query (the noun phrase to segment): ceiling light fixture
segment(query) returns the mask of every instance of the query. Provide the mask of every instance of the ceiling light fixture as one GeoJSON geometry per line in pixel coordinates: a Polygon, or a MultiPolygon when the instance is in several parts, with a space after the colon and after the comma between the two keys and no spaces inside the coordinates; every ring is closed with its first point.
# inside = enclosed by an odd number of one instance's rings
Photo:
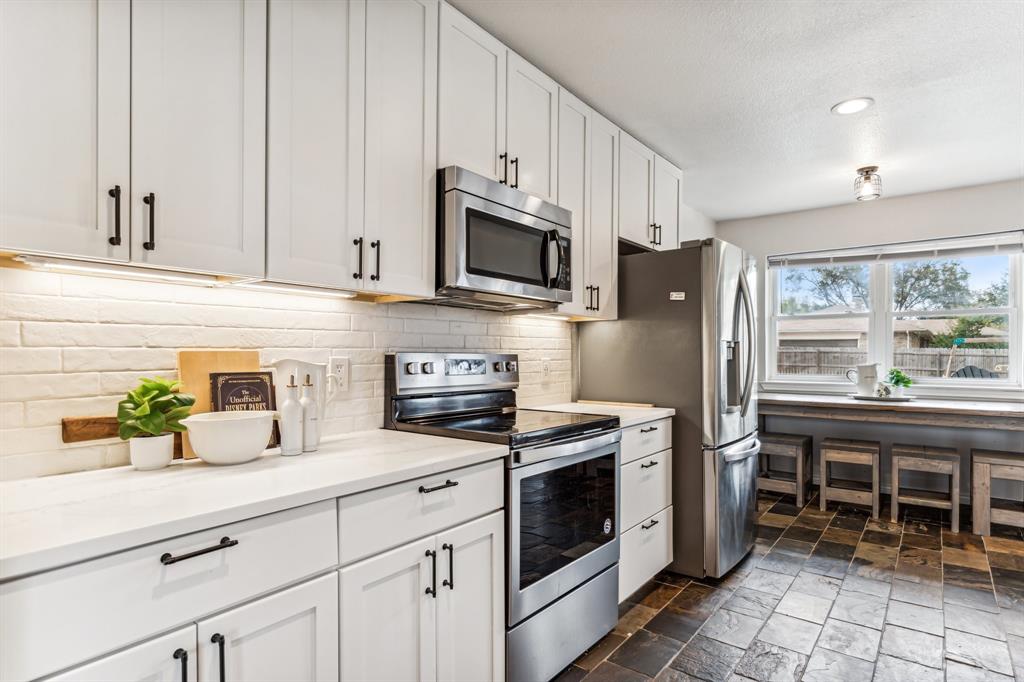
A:
{"type": "Polygon", "coordinates": [[[874,99],[870,97],[858,97],[839,102],[831,108],[831,112],[838,115],[846,115],[858,113],[868,108],[874,104],[874,99]]]}
{"type": "Polygon", "coordinates": [[[882,193],[882,188],[881,179],[877,172],[878,166],[867,166],[857,169],[858,176],[855,180],[854,187],[855,198],[859,201],[868,201],[880,198],[882,193]]]}

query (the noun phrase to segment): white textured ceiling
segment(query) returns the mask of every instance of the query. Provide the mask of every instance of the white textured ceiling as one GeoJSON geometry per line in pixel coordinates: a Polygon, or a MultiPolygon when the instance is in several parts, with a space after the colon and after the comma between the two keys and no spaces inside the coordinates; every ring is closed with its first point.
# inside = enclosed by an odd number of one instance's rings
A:
{"type": "Polygon", "coordinates": [[[454,5],[609,118],[685,169],[685,202],[717,220],[758,215],[853,202],[852,186],[857,166],[880,165],[885,197],[1024,177],[1024,0],[911,1],[841,0],[452,0],[454,5]],[[832,104],[861,94],[876,98],[875,107],[844,118],[829,113],[832,104]]]}

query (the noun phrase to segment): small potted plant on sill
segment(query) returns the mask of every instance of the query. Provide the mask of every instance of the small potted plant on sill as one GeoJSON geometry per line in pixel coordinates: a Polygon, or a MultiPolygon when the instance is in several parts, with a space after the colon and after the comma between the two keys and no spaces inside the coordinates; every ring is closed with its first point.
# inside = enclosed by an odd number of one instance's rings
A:
{"type": "Polygon", "coordinates": [[[912,379],[901,370],[897,368],[893,368],[888,371],[887,382],[891,385],[892,389],[891,393],[893,397],[903,397],[904,389],[912,385],[912,379]]]}
{"type": "Polygon", "coordinates": [[[142,378],[138,387],[126,395],[125,399],[119,402],[117,415],[120,439],[129,441],[131,463],[138,470],[162,469],[171,462],[173,455],[174,432],[184,432],[187,428],[179,421],[188,416],[195,399],[194,395],[178,392],[181,382],[158,377],[154,379],[142,378]]]}

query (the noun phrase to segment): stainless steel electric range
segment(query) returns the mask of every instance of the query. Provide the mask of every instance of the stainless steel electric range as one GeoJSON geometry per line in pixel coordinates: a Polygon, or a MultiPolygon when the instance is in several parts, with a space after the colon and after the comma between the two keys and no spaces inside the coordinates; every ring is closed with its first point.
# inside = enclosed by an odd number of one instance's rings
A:
{"type": "Polygon", "coordinates": [[[516,408],[515,389],[520,381],[517,355],[465,353],[398,353],[385,356],[385,428],[458,438],[507,444],[505,491],[506,543],[506,675],[508,682],[535,682],[551,678],[616,625],[619,545],[619,484],[620,436],[618,417],[613,417],[516,408]]]}

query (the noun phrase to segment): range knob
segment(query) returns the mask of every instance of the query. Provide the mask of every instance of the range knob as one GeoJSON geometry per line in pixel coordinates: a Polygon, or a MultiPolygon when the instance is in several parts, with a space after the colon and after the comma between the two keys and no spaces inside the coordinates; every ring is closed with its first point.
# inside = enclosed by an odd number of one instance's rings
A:
{"type": "Polygon", "coordinates": [[[505,369],[509,372],[513,372],[517,371],[517,361],[509,361],[505,363],[505,369]]]}
{"type": "Polygon", "coordinates": [[[407,374],[420,374],[420,367],[419,363],[411,362],[405,364],[405,369],[407,374]]]}
{"type": "Polygon", "coordinates": [[[425,374],[433,374],[435,371],[435,366],[433,362],[426,362],[422,364],[422,372],[425,374]]]}
{"type": "Polygon", "coordinates": [[[504,363],[500,361],[497,361],[493,363],[494,371],[499,372],[503,372],[504,370],[504,363]]]}

